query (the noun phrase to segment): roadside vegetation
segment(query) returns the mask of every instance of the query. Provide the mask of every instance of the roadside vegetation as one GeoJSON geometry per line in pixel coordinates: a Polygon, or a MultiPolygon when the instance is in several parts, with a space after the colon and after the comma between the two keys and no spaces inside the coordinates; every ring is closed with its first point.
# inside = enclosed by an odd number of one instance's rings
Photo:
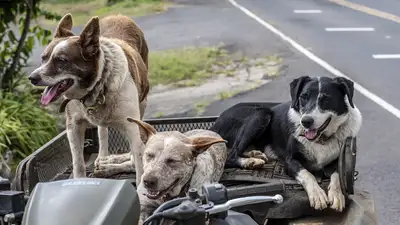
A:
{"type": "Polygon", "coordinates": [[[0,55],[1,53],[0,62],[0,176],[9,176],[19,161],[44,144],[57,134],[56,120],[45,110],[40,107],[38,101],[40,97],[28,83],[24,71],[26,65],[36,42],[46,45],[49,41],[51,31],[43,28],[37,25],[32,25],[31,21],[35,19],[43,16],[51,20],[60,19],[57,15],[45,11],[41,11],[38,5],[39,0],[10,0],[8,1],[2,1],[2,8],[10,10],[0,10],[0,55]]]}
{"type": "Polygon", "coordinates": [[[150,52],[149,59],[149,79],[152,86],[161,84],[162,85],[171,84],[176,87],[197,86],[207,79],[215,75],[214,67],[227,64],[230,62],[230,58],[226,51],[218,47],[204,47],[200,48],[188,47],[187,48],[166,50],[162,51],[150,52]]]}
{"type": "MultiPolygon", "coordinates": [[[[159,13],[167,10],[169,3],[162,0],[42,0],[40,6],[41,9],[63,15],[67,13],[71,13],[74,21],[74,25],[85,25],[88,20],[93,16],[97,16],[102,17],[111,14],[122,14],[132,16],[141,16],[153,13],[159,13]]],[[[44,24],[51,25],[56,25],[55,21],[44,20],[44,24]]]]}

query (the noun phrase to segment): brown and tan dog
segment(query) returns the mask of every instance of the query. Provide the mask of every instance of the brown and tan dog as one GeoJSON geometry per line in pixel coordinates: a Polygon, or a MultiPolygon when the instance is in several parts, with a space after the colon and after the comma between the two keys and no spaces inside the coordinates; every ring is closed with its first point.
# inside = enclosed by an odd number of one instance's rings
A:
{"type": "Polygon", "coordinates": [[[71,14],[66,14],[59,23],[54,33],[54,38],[43,52],[41,65],[30,74],[29,78],[32,84],[38,86],[47,86],[42,96],[41,103],[47,105],[62,96],[66,99],[62,105],[61,112],[65,109],[67,133],[72,154],[73,168],[73,174],[74,178],[87,176],[83,155],[84,134],[86,128],[90,125],[98,126],[99,144],[99,156],[96,161],[95,176],[105,176],[112,172],[106,164],[113,163],[120,163],[129,161],[130,165],[135,164],[138,181],[143,170],[141,153],[143,146],[140,136],[139,128],[136,124],[127,122],[125,118],[129,116],[138,119],[142,119],[146,106],[149,87],[147,74],[148,48],[142,31],[131,18],[121,15],[115,15],[106,17],[100,20],[94,16],[86,25],[80,35],[74,35],[72,31],[73,22],[71,14]],[[132,151],[128,154],[113,156],[108,156],[108,127],[112,127],[122,132],[128,139],[132,151]]]}

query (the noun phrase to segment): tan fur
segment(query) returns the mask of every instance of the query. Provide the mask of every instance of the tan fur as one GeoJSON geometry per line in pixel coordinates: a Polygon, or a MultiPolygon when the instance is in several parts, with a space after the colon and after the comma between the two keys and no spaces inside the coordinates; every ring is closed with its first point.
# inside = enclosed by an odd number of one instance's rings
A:
{"type": "Polygon", "coordinates": [[[141,73],[136,71],[144,70],[148,70],[148,47],[142,31],[134,21],[130,18],[126,16],[122,15],[114,15],[103,18],[100,22],[101,30],[101,36],[105,37],[112,38],[115,43],[119,44],[124,51],[127,56],[128,60],[129,69],[132,76],[136,84],[138,84],[138,88],[140,92],[140,102],[146,99],[149,91],[149,83],[147,77],[141,77],[141,73]],[[140,60],[136,60],[140,55],[143,63],[140,62],[140,60]]]}
{"type": "Polygon", "coordinates": [[[98,126],[99,146],[99,156],[95,163],[95,176],[101,176],[108,175],[115,170],[114,166],[105,164],[109,160],[108,151],[108,128],[112,127],[123,133],[128,139],[131,149],[130,153],[109,157],[125,165],[131,171],[134,164],[137,174],[137,180],[139,181],[143,169],[142,162],[142,152],[143,148],[139,128],[136,124],[125,121],[128,116],[138,119],[142,119],[147,103],[148,86],[147,69],[148,48],[143,33],[133,20],[128,17],[121,15],[109,16],[100,20],[97,16],[90,19],[80,34],[76,36],[72,33],[72,14],[66,14],[59,23],[54,33],[54,38],[44,51],[42,55],[42,65],[32,72],[29,78],[34,85],[53,87],[62,82],[70,80],[72,85],[61,94],[70,101],[65,108],[66,114],[67,135],[69,140],[73,162],[73,177],[82,177],[86,176],[83,155],[83,146],[85,129],[90,125],[98,126]]]}
{"type": "MultiPolygon", "coordinates": [[[[141,207],[140,224],[152,213],[154,209],[166,201],[179,195],[184,194],[190,188],[196,188],[201,192],[202,185],[211,183],[218,182],[223,172],[227,154],[226,141],[213,131],[197,129],[182,133],[175,131],[156,132],[151,125],[136,119],[128,118],[128,121],[135,123],[147,130],[149,137],[145,147],[143,158],[144,168],[144,172],[137,190],[139,195],[141,207]],[[157,198],[148,198],[151,193],[162,191],[163,193],[157,198]],[[149,182],[155,182],[150,187],[149,182]]],[[[123,165],[118,167],[122,170],[123,165]]]]}

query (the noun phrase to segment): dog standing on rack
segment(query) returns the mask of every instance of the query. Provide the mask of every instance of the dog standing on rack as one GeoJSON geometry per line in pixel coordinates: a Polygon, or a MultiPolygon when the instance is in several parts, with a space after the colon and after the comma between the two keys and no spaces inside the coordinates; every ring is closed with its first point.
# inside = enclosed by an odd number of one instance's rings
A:
{"type": "Polygon", "coordinates": [[[323,209],[329,206],[338,211],[342,211],[345,206],[345,199],[340,186],[339,175],[336,170],[330,173],[330,182],[327,195],[317,182],[312,172],[320,171],[336,162],[339,157],[342,145],[347,137],[355,137],[359,131],[362,123],[362,115],[353,101],[354,90],[352,81],[342,77],[334,78],[322,77],[314,78],[303,76],[293,80],[290,84],[291,101],[274,106],[270,108],[261,103],[240,103],[224,111],[211,129],[219,134],[227,141],[231,152],[228,156],[227,165],[245,167],[249,165],[263,165],[264,161],[258,161],[240,158],[245,154],[259,150],[264,152],[251,156],[260,158],[277,159],[285,163],[288,173],[298,181],[304,188],[308,195],[311,207],[318,209],[323,209]]]}
{"type": "Polygon", "coordinates": [[[60,21],[54,33],[54,38],[43,52],[41,65],[30,74],[29,78],[32,84],[38,86],[47,86],[41,98],[42,105],[47,105],[62,96],[65,98],[60,110],[66,112],[66,121],[67,133],[72,155],[74,178],[85,177],[86,171],[83,153],[85,129],[90,125],[98,126],[99,146],[99,155],[95,163],[95,176],[106,176],[119,172],[123,169],[132,171],[134,162],[138,182],[143,171],[142,156],[143,144],[141,140],[139,127],[135,124],[126,121],[127,115],[136,119],[142,119],[145,110],[149,88],[147,73],[148,55],[148,48],[143,33],[133,20],[123,15],[115,15],[106,17],[100,20],[96,17],[91,18],[78,36],[74,35],[72,31],[73,22],[71,14],[66,14],[60,21]],[[108,127],[112,127],[123,133],[128,139],[131,151],[127,154],[108,156],[108,127]],[[118,166],[122,163],[129,166],[118,166]]]}
{"type": "Polygon", "coordinates": [[[227,148],[224,140],[217,133],[207,130],[197,129],[181,133],[177,131],[172,131],[158,132],[150,125],[142,121],[129,118],[126,119],[141,126],[147,133],[147,140],[143,156],[144,172],[142,179],[137,189],[141,206],[140,225],[145,219],[152,214],[155,209],[163,203],[177,197],[184,197],[190,188],[195,188],[201,191],[202,185],[218,182],[224,171],[224,166],[227,156],[227,148]]]}

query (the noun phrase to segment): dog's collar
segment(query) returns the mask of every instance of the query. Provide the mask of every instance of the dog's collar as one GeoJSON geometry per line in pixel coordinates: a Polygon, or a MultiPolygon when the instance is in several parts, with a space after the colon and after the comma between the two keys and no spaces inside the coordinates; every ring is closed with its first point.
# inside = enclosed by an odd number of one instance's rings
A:
{"type": "MultiPolygon", "coordinates": [[[[92,113],[98,109],[96,108],[100,105],[103,105],[105,102],[105,97],[104,93],[99,96],[99,99],[97,99],[95,104],[91,106],[87,106],[85,103],[85,101],[88,97],[88,95],[87,95],[81,99],[78,100],[83,104],[86,109],[86,110],[89,115],[94,114],[92,113]]],[[[59,109],[59,113],[61,113],[65,112],[65,111],[67,104],[73,99],[65,99],[61,104],[59,109]]]]}
{"type": "Polygon", "coordinates": [[[316,142],[317,143],[321,144],[325,144],[327,141],[331,140],[334,135],[328,136],[327,136],[323,134],[321,134],[321,135],[316,142]]]}

